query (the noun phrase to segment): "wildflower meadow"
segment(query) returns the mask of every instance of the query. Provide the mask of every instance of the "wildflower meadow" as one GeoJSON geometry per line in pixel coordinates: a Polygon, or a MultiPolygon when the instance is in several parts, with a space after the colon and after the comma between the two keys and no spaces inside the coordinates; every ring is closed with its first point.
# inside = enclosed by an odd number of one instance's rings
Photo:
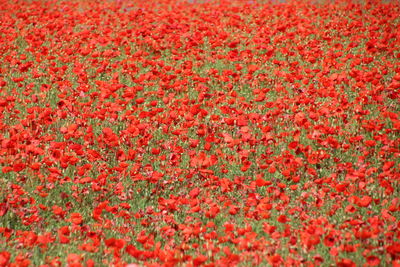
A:
{"type": "Polygon", "coordinates": [[[400,266],[400,1],[370,0],[315,0],[311,1],[217,0],[145,0],[0,0],[0,266],[89,266],[311,266],[400,266]]]}

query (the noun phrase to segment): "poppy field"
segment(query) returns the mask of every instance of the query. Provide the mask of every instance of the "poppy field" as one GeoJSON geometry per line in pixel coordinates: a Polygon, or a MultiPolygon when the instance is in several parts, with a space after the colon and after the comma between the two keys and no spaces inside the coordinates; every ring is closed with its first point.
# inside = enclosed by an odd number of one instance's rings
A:
{"type": "Polygon", "coordinates": [[[0,266],[376,266],[400,266],[400,15],[400,1],[218,1],[126,0],[16,1],[0,0],[0,266]]]}

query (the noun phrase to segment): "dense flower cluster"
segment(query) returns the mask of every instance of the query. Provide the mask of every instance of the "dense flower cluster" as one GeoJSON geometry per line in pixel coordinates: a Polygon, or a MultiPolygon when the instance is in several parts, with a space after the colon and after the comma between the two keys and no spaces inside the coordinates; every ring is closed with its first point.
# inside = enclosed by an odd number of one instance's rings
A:
{"type": "Polygon", "coordinates": [[[125,0],[111,1],[12,1],[0,0],[0,266],[125,266],[220,266],[247,265],[296,266],[300,265],[377,266],[400,266],[400,137],[399,97],[400,85],[400,4],[396,1],[287,1],[131,1],[125,0]]]}

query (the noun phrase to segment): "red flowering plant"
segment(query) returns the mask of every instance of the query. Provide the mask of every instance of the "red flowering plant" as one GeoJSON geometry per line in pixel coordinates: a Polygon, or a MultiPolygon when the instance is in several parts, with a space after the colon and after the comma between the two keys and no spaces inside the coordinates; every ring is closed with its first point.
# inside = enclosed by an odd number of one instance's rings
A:
{"type": "Polygon", "coordinates": [[[0,266],[232,266],[239,265],[304,266],[387,266],[400,264],[400,185],[399,137],[400,43],[400,6],[398,1],[172,1],[14,1],[0,0],[0,164],[0,266]]]}

